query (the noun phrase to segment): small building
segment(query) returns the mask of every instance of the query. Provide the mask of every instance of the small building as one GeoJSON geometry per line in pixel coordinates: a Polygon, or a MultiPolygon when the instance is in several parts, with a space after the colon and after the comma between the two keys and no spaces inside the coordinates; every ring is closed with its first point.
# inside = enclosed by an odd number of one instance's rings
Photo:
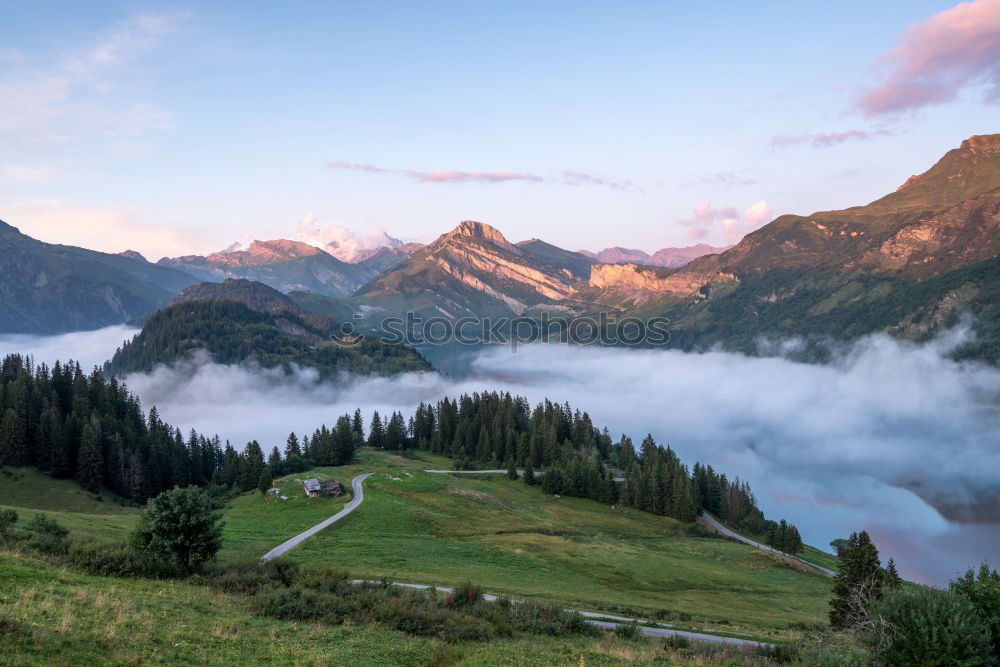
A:
{"type": "Polygon", "coordinates": [[[309,497],[318,497],[321,495],[320,484],[319,480],[315,478],[305,479],[303,483],[305,494],[309,497]]]}
{"type": "Polygon", "coordinates": [[[320,484],[320,491],[321,495],[341,496],[343,492],[341,485],[337,480],[330,478],[332,479],[323,480],[320,484]]]}
{"type": "Polygon", "coordinates": [[[303,481],[305,495],[311,498],[326,496],[339,496],[343,494],[343,490],[341,485],[337,480],[332,478],[321,481],[316,478],[310,478],[303,481]]]}

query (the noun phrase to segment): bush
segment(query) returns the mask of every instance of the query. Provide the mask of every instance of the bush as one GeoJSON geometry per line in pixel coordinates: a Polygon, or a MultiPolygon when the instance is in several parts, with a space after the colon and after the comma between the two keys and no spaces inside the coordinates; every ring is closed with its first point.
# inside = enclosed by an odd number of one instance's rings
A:
{"type": "Polygon", "coordinates": [[[691,647],[691,642],[688,638],[681,635],[670,635],[664,642],[664,646],[673,649],[685,649],[691,647]]]}
{"type": "Polygon", "coordinates": [[[65,538],[70,532],[63,526],[53,519],[48,518],[44,514],[38,513],[28,523],[26,528],[33,533],[60,538],[65,538]]]}
{"type": "MultiPolygon", "coordinates": [[[[887,665],[977,665],[990,664],[991,646],[989,629],[972,602],[954,592],[922,587],[915,590],[896,589],[887,593],[881,600],[872,603],[872,614],[879,616],[896,628],[896,633],[892,634],[889,645],[879,657],[887,665]]],[[[868,637],[867,642],[872,645],[872,638],[868,637]]]]}
{"type": "Polygon", "coordinates": [[[617,625],[613,633],[620,638],[628,640],[636,640],[642,638],[643,636],[636,622],[634,621],[630,623],[621,623],[617,625]]]}
{"type": "Polygon", "coordinates": [[[0,539],[8,536],[10,530],[18,520],[18,515],[16,511],[11,509],[0,510],[0,539]]]}
{"type": "Polygon", "coordinates": [[[470,582],[466,582],[459,585],[455,590],[453,597],[454,602],[458,607],[474,604],[480,601],[482,598],[481,592],[478,586],[470,582]]]}
{"type": "Polygon", "coordinates": [[[857,638],[853,633],[846,632],[833,634],[829,633],[813,635],[799,642],[795,648],[796,664],[805,667],[855,667],[859,665],[871,665],[876,663],[871,652],[857,638]]]}
{"type": "Polygon", "coordinates": [[[75,566],[89,573],[104,576],[166,578],[178,576],[182,572],[175,564],[156,555],[139,551],[125,543],[101,543],[82,539],[70,545],[68,552],[70,562],[75,566]]]}
{"type": "Polygon", "coordinates": [[[279,586],[287,588],[293,585],[298,575],[298,565],[290,560],[280,558],[262,563],[257,561],[242,562],[218,568],[211,573],[210,584],[228,593],[251,595],[268,586],[279,586]]]}
{"type": "Polygon", "coordinates": [[[995,570],[990,570],[987,564],[983,563],[980,567],[977,576],[972,569],[968,570],[965,575],[951,582],[951,591],[969,600],[976,608],[980,616],[985,622],[990,631],[994,656],[1000,657],[1000,574],[995,570]]]}

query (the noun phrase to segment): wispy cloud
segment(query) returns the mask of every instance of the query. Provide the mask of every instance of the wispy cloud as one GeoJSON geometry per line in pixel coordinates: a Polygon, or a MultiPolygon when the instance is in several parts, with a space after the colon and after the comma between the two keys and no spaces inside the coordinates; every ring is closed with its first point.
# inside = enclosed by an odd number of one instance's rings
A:
{"type": "Polygon", "coordinates": [[[705,176],[699,179],[683,183],[678,187],[687,188],[703,185],[715,187],[728,188],[742,186],[757,185],[760,181],[753,176],[753,172],[749,169],[741,169],[743,170],[720,171],[705,176]]]}
{"type": "Polygon", "coordinates": [[[692,239],[704,240],[714,236],[723,238],[726,243],[735,243],[748,233],[757,229],[771,220],[773,214],[765,200],[759,200],[741,213],[735,207],[729,206],[716,208],[703,201],[694,208],[690,218],[679,220],[678,224],[689,228],[689,235],[692,239]]]}
{"type": "Polygon", "coordinates": [[[804,133],[796,135],[779,135],[772,137],[771,146],[775,148],[783,148],[800,144],[807,144],[814,148],[824,148],[850,141],[867,141],[880,136],[887,136],[893,133],[886,129],[867,130],[852,129],[844,131],[832,132],[804,133]]]}
{"type": "Polygon", "coordinates": [[[365,163],[355,163],[341,160],[327,163],[329,168],[340,170],[348,170],[379,174],[391,174],[402,175],[421,183],[467,183],[496,184],[510,182],[552,183],[570,186],[590,186],[607,187],[620,190],[636,190],[635,185],[630,180],[617,179],[571,170],[564,170],[548,176],[518,171],[469,171],[450,169],[437,169],[424,171],[408,169],[387,168],[365,163]]]}
{"type": "MultiPolygon", "coordinates": [[[[89,42],[56,54],[54,58],[42,60],[15,50],[2,51],[0,58],[7,66],[0,78],[0,88],[5,92],[0,98],[0,161],[11,155],[30,154],[36,158],[62,159],[64,150],[83,141],[101,139],[105,151],[116,152],[140,145],[137,138],[170,127],[171,114],[145,101],[123,99],[122,89],[116,85],[120,69],[162,44],[170,36],[178,32],[187,15],[182,13],[146,13],[113,24],[93,36],[89,42]]],[[[61,171],[47,166],[54,173],[61,171]]]]}
{"type": "Polygon", "coordinates": [[[1000,0],[975,0],[962,3],[908,27],[896,47],[884,54],[880,62],[890,70],[884,81],[866,92],[860,100],[860,108],[869,115],[903,112],[950,101],[964,88],[979,84],[987,84],[986,101],[1000,102],[1000,0]]]}

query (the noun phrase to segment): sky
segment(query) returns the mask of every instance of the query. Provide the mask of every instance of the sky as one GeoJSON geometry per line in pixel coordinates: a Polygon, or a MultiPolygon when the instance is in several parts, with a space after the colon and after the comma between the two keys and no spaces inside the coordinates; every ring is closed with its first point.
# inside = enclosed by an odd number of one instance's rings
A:
{"type": "Polygon", "coordinates": [[[1000,87],[1000,0],[826,3],[534,2],[479,3],[307,2],[92,3],[0,1],[5,33],[0,52],[0,218],[37,238],[109,251],[137,249],[151,259],[212,251],[255,238],[395,238],[426,243],[466,218],[491,223],[513,241],[538,237],[572,250],[622,246],[652,251],[667,246],[730,243],[778,215],[864,204],[895,189],[970,135],[996,132],[1000,87]]]}

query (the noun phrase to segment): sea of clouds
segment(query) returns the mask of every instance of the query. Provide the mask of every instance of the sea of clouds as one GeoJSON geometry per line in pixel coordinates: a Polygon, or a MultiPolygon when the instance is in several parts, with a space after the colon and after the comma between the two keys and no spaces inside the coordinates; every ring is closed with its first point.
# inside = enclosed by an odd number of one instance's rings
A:
{"type": "MultiPolygon", "coordinates": [[[[782,357],[753,357],[718,351],[705,353],[544,345],[519,347],[516,354],[501,346],[478,351],[461,379],[431,373],[409,374],[390,379],[347,376],[323,383],[310,369],[293,373],[213,364],[207,358],[126,378],[147,409],[155,403],[163,419],[181,428],[219,435],[238,447],[255,438],[267,449],[283,443],[289,432],[307,433],[360,406],[368,419],[373,410],[411,412],[417,404],[472,391],[501,390],[524,395],[534,402],[547,397],[589,411],[596,424],[639,440],[647,433],[673,447],[688,464],[698,460],[750,481],[767,516],[788,519],[799,526],[807,542],[822,546],[855,530],[868,529],[885,556],[894,556],[904,576],[938,584],[984,559],[1000,565],[1000,464],[1000,370],[977,363],[951,361],[946,353],[967,336],[964,327],[928,344],[914,345],[880,335],[863,339],[825,365],[802,364],[782,357]]],[[[88,368],[108,358],[133,329],[112,327],[98,331],[47,337],[0,336],[0,353],[31,352],[39,362],[72,357],[88,368]]]]}

